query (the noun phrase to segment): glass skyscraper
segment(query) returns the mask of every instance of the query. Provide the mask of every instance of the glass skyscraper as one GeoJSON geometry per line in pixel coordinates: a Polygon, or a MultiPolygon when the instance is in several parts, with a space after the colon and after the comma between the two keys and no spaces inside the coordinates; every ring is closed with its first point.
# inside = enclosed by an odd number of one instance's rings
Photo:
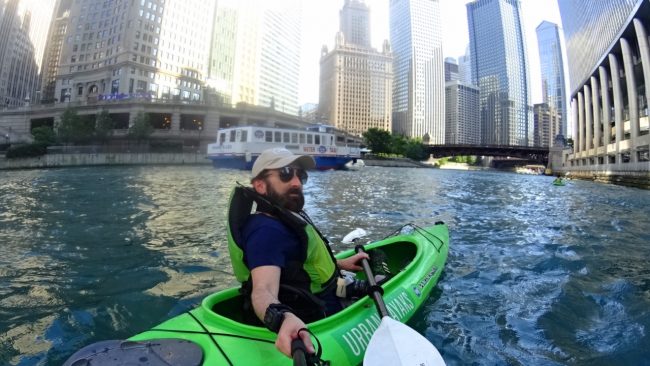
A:
{"type": "Polygon", "coordinates": [[[480,87],[480,102],[482,143],[493,145],[528,146],[533,144],[533,118],[530,103],[529,73],[521,13],[520,0],[477,0],[467,4],[467,12],[469,28],[473,83],[480,87]]]}
{"type": "Polygon", "coordinates": [[[541,69],[543,102],[547,104],[549,108],[560,114],[559,122],[559,126],[550,126],[550,133],[552,140],[558,134],[566,136],[566,122],[568,118],[566,103],[566,94],[564,74],[564,65],[558,26],[555,24],[544,20],[536,29],[541,69]]]}
{"type": "Polygon", "coordinates": [[[431,144],[443,144],[445,137],[445,100],[444,71],[439,0],[390,0],[389,15],[390,37],[394,58],[393,119],[393,132],[410,137],[418,137],[431,144]]]}

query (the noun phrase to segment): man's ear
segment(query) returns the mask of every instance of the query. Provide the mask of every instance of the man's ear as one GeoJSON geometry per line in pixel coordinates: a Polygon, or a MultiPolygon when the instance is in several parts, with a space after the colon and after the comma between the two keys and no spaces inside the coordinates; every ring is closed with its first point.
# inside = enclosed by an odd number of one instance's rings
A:
{"type": "Polygon", "coordinates": [[[264,195],[267,193],[267,186],[266,182],[262,179],[254,179],[252,183],[253,187],[257,193],[264,195]]]}

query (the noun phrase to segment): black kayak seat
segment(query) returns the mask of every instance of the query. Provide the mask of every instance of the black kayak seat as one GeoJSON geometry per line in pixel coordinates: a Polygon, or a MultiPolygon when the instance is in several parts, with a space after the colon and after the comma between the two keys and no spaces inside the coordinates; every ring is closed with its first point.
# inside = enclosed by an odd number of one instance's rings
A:
{"type": "Polygon", "coordinates": [[[75,352],[62,366],[133,366],[137,365],[146,366],[167,366],[171,365],[198,366],[203,363],[203,352],[200,346],[190,341],[182,339],[156,339],[143,341],[113,340],[100,341],[89,345],[75,352]]]}

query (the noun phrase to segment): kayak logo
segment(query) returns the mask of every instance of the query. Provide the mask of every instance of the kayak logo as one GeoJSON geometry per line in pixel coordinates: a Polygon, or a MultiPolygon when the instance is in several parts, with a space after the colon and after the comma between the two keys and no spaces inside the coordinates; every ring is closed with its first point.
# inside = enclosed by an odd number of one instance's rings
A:
{"type": "MultiPolygon", "coordinates": [[[[343,346],[348,348],[355,357],[357,357],[363,354],[374,332],[379,327],[381,320],[374,310],[371,315],[361,320],[354,326],[346,330],[341,336],[343,342],[338,342],[343,346]]],[[[406,291],[402,290],[401,292],[386,302],[387,309],[393,318],[400,321],[406,317],[410,312],[414,311],[416,307],[406,291]]]]}
{"type": "Polygon", "coordinates": [[[412,288],[417,297],[421,297],[422,293],[424,289],[434,276],[437,272],[437,268],[433,267],[431,271],[415,285],[414,284],[412,288]]]}

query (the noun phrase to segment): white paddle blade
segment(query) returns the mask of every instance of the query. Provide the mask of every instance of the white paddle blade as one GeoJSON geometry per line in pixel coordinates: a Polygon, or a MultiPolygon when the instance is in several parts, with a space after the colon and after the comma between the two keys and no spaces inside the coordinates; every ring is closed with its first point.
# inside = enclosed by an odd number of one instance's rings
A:
{"type": "Polygon", "coordinates": [[[365,366],[385,365],[418,366],[444,366],[445,362],[436,348],[423,336],[404,324],[389,317],[383,317],[379,326],[371,338],[365,353],[363,364],[365,366]]]}
{"type": "Polygon", "coordinates": [[[367,233],[364,229],[358,228],[356,228],[356,229],[347,234],[342,240],[342,243],[346,244],[350,244],[359,239],[367,235],[367,233]]]}

